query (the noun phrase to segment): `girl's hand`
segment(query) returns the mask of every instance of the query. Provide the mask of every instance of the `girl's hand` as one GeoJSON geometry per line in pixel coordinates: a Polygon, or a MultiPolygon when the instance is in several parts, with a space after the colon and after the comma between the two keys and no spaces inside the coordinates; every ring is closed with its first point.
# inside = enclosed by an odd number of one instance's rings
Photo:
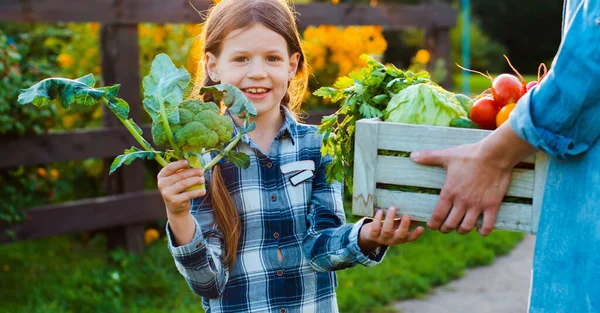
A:
{"type": "Polygon", "coordinates": [[[424,228],[420,226],[412,231],[408,231],[412,228],[420,223],[416,221],[412,223],[409,215],[405,215],[400,219],[395,219],[396,211],[396,207],[390,207],[384,220],[382,223],[383,215],[383,210],[378,210],[375,215],[373,222],[363,225],[359,234],[359,246],[365,255],[369,253],[379,246],[383,245],[388,246],[393,246],[414,241],[420,237],[424,231],[424,228]]]}
{"type": "Polygon", "coordinates": [[[205,183],[204,174],[203,170],[195,168],[188,168],[188,160],[182,160],[170,164],[163,168],[159,173],[157,177],[158,181],[158,188],[161,194],[167,209],[167,215],[176,216],[183,214],[188,213],[191,208],[190,200],[199,197],[206,195],[206,188],[186,191],[190,187],[205,183]]]}

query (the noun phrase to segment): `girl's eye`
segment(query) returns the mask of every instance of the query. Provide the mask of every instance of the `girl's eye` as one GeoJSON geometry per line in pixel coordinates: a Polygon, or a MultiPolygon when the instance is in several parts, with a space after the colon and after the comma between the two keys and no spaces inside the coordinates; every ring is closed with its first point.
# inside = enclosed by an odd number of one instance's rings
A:
{"type": "Polygon", "coordinates": [[[248,58],[246,57],[238,57],[233,60],[236,62],[244,62],[248,60],[248,58]]]}
{"type": "Polygon", "coordinates": [[[271,62],[275,62],[280,60],[280,58],[276,56],[269,56],[268,58],[267,56],[267,61],[271,62]]]}

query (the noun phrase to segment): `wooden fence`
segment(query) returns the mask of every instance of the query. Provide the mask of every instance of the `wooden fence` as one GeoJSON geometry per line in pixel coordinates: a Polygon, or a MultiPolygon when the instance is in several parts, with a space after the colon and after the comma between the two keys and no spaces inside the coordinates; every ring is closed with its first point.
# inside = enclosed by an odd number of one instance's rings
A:
{"type": "MultiPolygon", "coordinates": [[[[199,23],[203,20],[190,5],[201,11],[208,10],[211,1],[169,0],[2,0],[0,4],[0,21],[35,23],[74,22],[100,22],[100,49],[103,81],[107,85],[121,83],[120,97],[131,104],[141,103],[139,63],[138,23],[199,23]]],[[[144,191],[143,172],[143,162],[136,162],[120,169],[109,178],[106,191],[108,196],[39,207],[29,209],[30,220],[16,225],[0,225],[0,243],[14,240],[6,234],[6,230],[14,231],[17,240],[25,240],[75,232],[101,230],[109,232],[109,245],[123,244],[128,251],[139,251],[144,248],[143,233],[144,223],[165,217],[165,210],[159,191],[144,191]]],[[[426,48],[432,53],[432,59],[443,58],[450,67],[450,45],[449,30],[456,25],[456,11],[444,2],[416,6],[380,4],[374,7],[360,4],[341,4],[311,3],[296,5],[299,28],[303,29],[310,25],[381,25],[388,29],[418,27],[426,30],[426,48]]],[[[0,161],[0,169],[26,165],[33,165],[91,158],[106,158],[109,162],[126,148],[137,143],[112,114],[105,114],[103,128],[95,130],[78,130],[66,133],[8,139],[2,142],[3,152],[0,161]]],[[[130,115],[135,120],[142,120],[142,105],[132,105],[130,115]]],[[[308,123],[318,124],[323,113],[309,114],[308,123]]],[[[143,127],[146,139],[150,133],[149,125],[143,127]]],[[[450,86],[449,76],[443,85],[450,86]]]]}

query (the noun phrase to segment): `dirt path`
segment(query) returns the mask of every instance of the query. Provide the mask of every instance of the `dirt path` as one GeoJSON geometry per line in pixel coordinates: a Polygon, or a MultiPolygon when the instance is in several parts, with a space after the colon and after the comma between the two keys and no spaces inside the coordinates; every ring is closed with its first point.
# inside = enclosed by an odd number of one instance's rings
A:
{"type": "Polygon", "coordinates": [[[489,266],[467,270],[462,278],[434,290],[431,295],[423,299],[398,302],[394,305],[401,313],[469,313],[473,312],[482,313],[526,313],[528,302],[531,270],[535,240],[535,236],[526,236],[522,242],[508,255],[497,258],[495,262],[489,266]]]}

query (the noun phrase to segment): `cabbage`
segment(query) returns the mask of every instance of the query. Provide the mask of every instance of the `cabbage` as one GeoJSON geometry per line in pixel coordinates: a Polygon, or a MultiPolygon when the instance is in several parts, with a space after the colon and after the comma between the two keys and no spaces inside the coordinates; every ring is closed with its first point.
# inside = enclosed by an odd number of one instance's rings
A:
{"type": "Polygon", "coordinates": [[[449,126],[451,121],[455,118],[460,117],[467,117],[467,113],[453,94],[438,86],[423,83],[410,86],[397,93],[391,98],[383,115],[384,121],[401,123],[416,124],[438,126],[449,126]]]}

